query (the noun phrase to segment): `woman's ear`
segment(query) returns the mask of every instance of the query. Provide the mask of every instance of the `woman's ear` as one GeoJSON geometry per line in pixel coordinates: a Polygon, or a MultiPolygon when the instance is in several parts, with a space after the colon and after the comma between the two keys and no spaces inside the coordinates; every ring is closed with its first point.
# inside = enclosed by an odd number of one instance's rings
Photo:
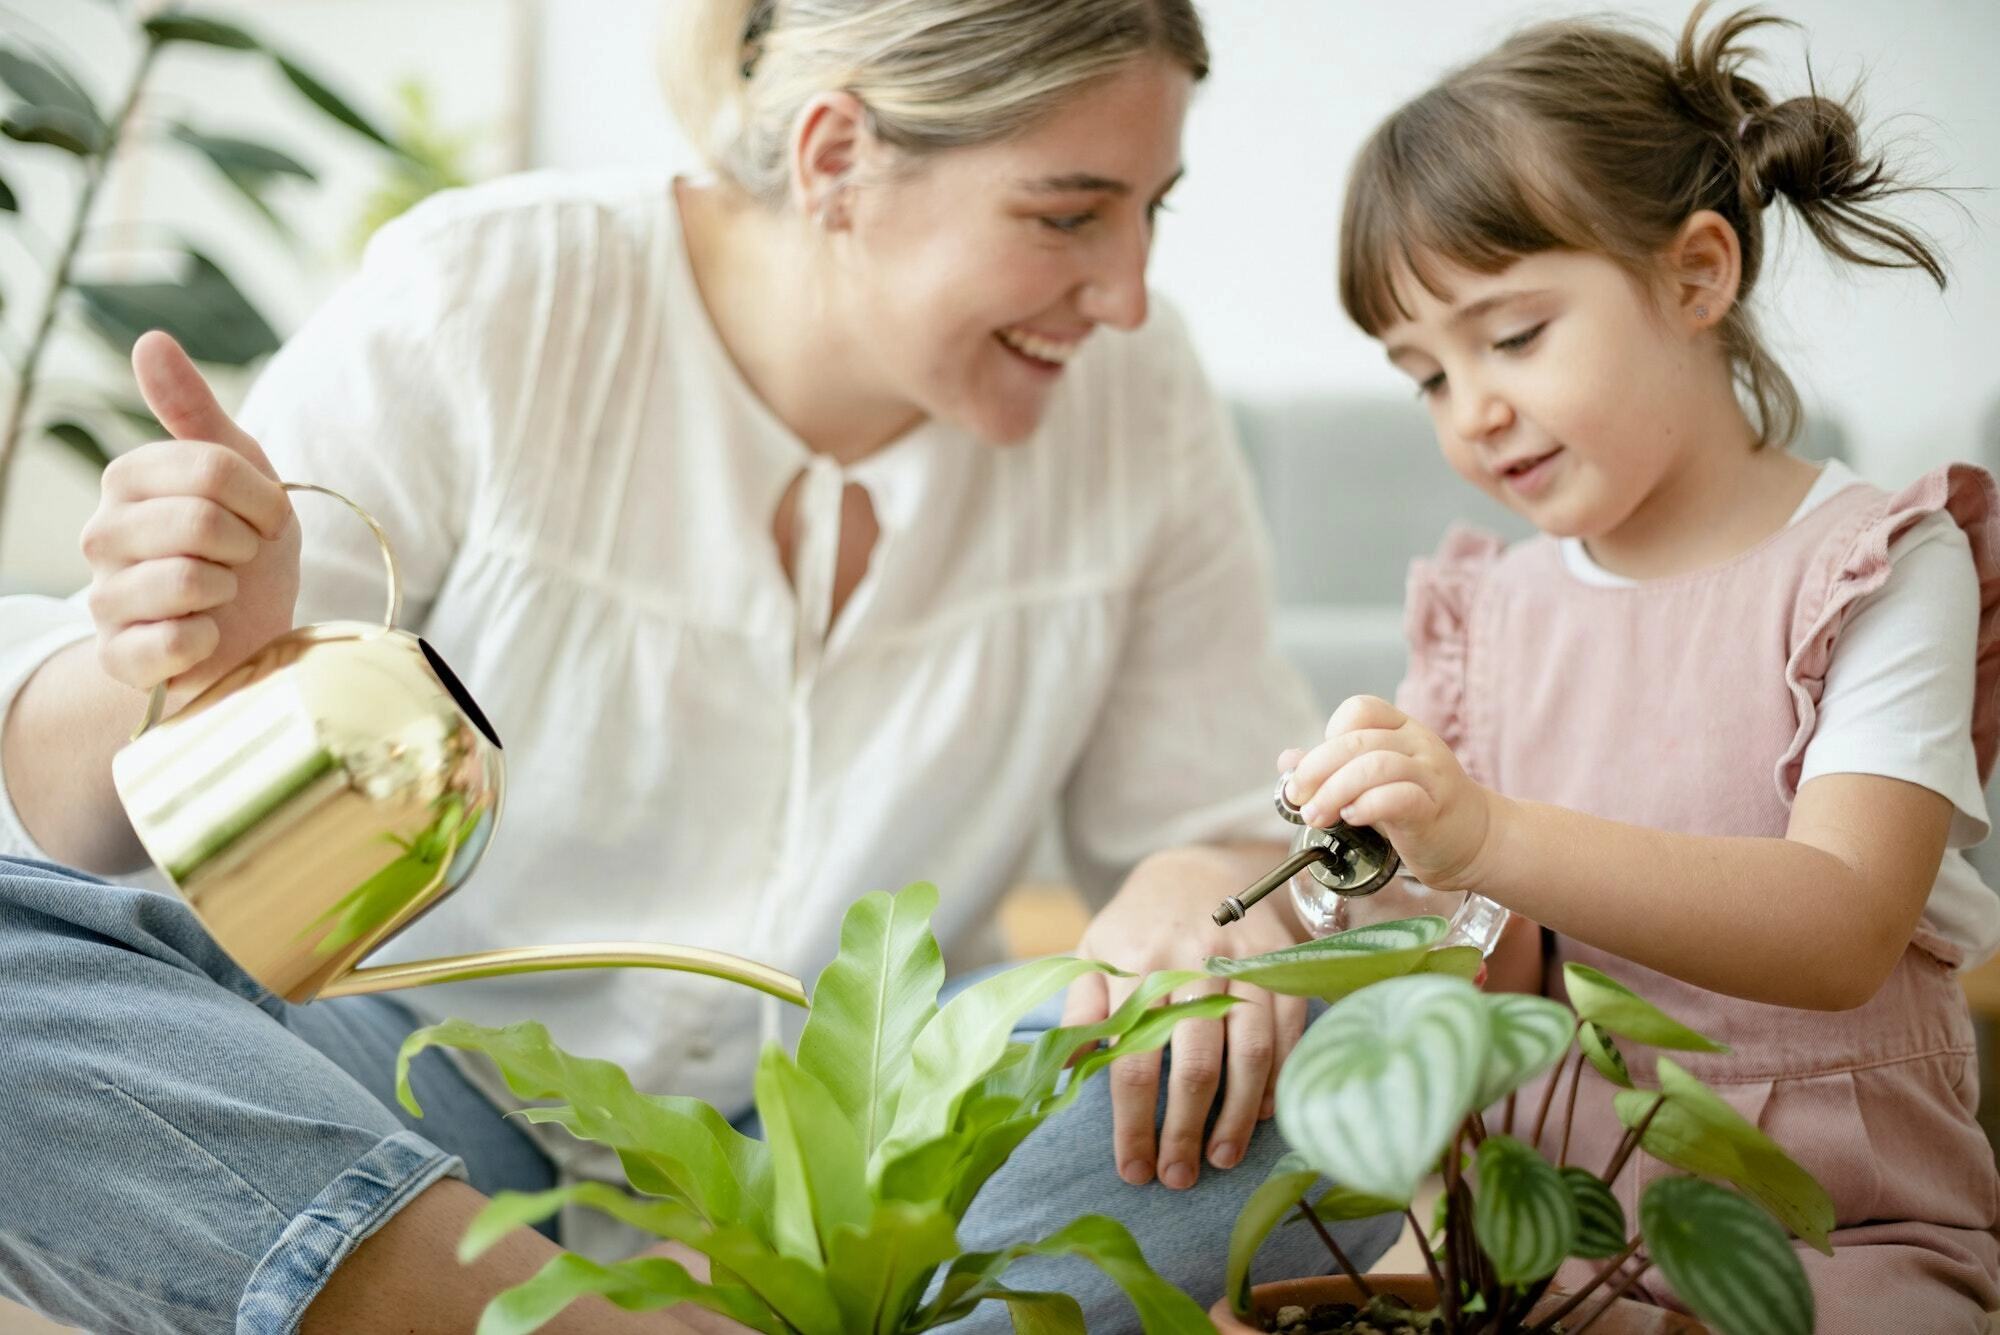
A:
{"type": "Polygon", "coordinates": [[[1742,270],[1741,243],[1733,226],[1715,210],[1700,210],[1691,215],[1682,225],[1666,253],[1666,270],[1672,284],[1673,314],[1691,334],[1720,325],[1739,296],[1742,270]]]}
{"type": "Polygon", "coordinates": [[[850,92],[819,93],[808,102],[796,119],[791,148],[793,194],[806,217],[822,230],[836,230],[848,224],[845,194],[872,145],[865,105],[850,92]]]}

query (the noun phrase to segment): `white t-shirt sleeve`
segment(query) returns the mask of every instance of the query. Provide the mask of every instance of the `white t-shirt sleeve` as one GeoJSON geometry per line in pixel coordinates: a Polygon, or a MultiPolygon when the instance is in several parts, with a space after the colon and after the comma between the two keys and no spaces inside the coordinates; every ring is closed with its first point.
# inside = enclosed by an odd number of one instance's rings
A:
{"type": "Polygon", "coordinates": [[[1102,897],[1140,858],[1168,847],[1216,840],[1289,836],[1270,803],[1278,752],[1313,740],[1322,725],[1305,683],[1274,647],[1270,563],[1245,464],[1222,401],[1205,378],[1176,315],[1158,308],[1143,377],[1153,384],[1130,389],[1155,399],[1132,420],[1156,425],[1159,436],[1113,446],[1136,453],[1142,467],[1166,470],[1164,513],[1130,605],[1125,639],[1111,689],[1065,792],[1065,825],[1072,872],[1089,893],[1102,897]]]}
{"type": "Polygon", "coordinates": [[[1988,836],[1988,820],[1971,735],[1979,607],[1978,580],[1965,534],[1947,514],[1934,513],[1917,522],[1890,546],[1891,573],[1882,587],[1857,603],[1835,643],[1822,694],[1817,725],[1803,755],[1800,784],[1831,773],[1862,773],[1894,778],[1929,788],[1950,800],[1955,808],[1948,846],[1969,847],[1988,836]]]}

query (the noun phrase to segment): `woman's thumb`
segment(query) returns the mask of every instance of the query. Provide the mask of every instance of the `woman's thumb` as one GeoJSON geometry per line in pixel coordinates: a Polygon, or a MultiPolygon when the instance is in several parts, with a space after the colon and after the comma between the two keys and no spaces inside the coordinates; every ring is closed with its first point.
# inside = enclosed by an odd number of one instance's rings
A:
{"type": "Polygon", "coordinates": [[[240,453],[271,477],[276,475],[259,445],[230,418],[191,359],[175,340],[163,331],[153,330],[141,336],[133,346],[132,361],[138,388],[149,410],[174,439],[214,442],[240,453]]]}

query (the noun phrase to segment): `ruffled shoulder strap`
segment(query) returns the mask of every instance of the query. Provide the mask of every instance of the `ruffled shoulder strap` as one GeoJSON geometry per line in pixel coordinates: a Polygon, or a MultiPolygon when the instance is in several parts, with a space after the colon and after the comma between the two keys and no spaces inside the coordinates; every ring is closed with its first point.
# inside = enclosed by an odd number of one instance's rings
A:
{"type": "Polygon", "coordinates": [[[1446,534],[1434,555],[1412,561],[1407,582],[1404,628],[1409,657],[1408,668],[1397,694],[1397,707],[1435,731],[1455,751],[1465,743],[1464,712],[1467,626],[1480,584],[1503,554],[1506,544],[1495,535],[1464,525],[1454,525],[1446,534]]]}
{"type": "Polygon", "coordinates": [[[1895,496],[1881,496],[1837,529],[1809,571],[1793,627],[1792,652],[1785,674],[1798,711],[1798,730],[1778,766],[1777,779],[1786,795],[1795,793],[1807,745],[1815,729],[1817,709],[1839,634],[1858,601],[1881,588],[1890,575],[1889,546],[1923,517],[1943,511],[1967,536],[1978,577],[1980,605],[1972,734],[1981,782],[1991,779],[2000,745],[2000,493],[1991,474],[1973,464],[1953,463],[1930,472],[1895,496]]]}

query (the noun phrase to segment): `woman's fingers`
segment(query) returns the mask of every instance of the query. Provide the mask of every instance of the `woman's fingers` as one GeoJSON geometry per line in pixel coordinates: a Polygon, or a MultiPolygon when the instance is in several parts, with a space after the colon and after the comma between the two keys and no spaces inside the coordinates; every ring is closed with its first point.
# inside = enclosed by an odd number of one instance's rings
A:
{"type": "Polygon", "coordinates": [[[165,557],[189,557],[224,566],[242,565],[255,558],[265,539],[249,523],[223,505],[199,496],[177,495],[135,501],[119,506],[114,516],[107,515],[104,523],[94,519],[84,533],[83,550],[94,570],[109,571],[165,557]]]}
{"type": "Polygon", "coordinates": [[[1208,1137],[1207,1159],[1217,1169],[1231,1169],[1239,1162],[1261,1116],[1277,1056],[1277,1031],[1271,996],[1260,991],[1244,995],[1224,1015],[1227,1071],[1221,1106],[1208,1137]]]}
{"type": "Polygon", "coordinates": [[[1106,1071],[1113,1112],[1113,1152],[1120,1177],[1131,1185],[1143,1185],[1153,1178],[1156,1166],[1155,1115],[1158,1099],[1161,1053],[1157,1050],[1114,1060],[1106,1071]]]}
{"type": "MultiPolygon", "coordinates": [[[[1205,1128],[1223,1077],[1226,1046],[1232,1037],[1222,1019],[1190,1019],[1175,1026],[1167,1072],[1167,1101],[1159,1132],[1158,1174],[1163,1184],[1176,1190],[1192,1186],[1199,1176],[1205,1128]]],[[[1171,1000],[1184,1001],[1227,991],[1219,979],[1188,984],[1174,994],[1171,1000]]]]}
{"type": "Polygon", "coordinates": [[[224,605],[235,599],[238,581],[234,572],[222,565],[187,557],[169,557],[127,566],[93,583],[87,599],[93,617],[100,626],[121,627],[137,623],[170,621],[224,605]]]}
{"type": "Polygon", "coordinates": [[[181,440],[151,444],[118,457],[105,469],[100,517],[112,511],[122,523],[130,520],[121,512],[132,503],[161,498],[195,498],[210,502],[236,516],[266,540],[279,536],[291,520],[291,504],[281,485],[242,453],[216,442],[181,440]]]}
{"type": "Polygon", "coordinates": [[[206,660],[216,649],[221,633],[212,615],[197,615],[171,620],[132,624],[109,634],[100,634],[99,657],[106,675],[140,691],[171,680],[206,660]]]}

